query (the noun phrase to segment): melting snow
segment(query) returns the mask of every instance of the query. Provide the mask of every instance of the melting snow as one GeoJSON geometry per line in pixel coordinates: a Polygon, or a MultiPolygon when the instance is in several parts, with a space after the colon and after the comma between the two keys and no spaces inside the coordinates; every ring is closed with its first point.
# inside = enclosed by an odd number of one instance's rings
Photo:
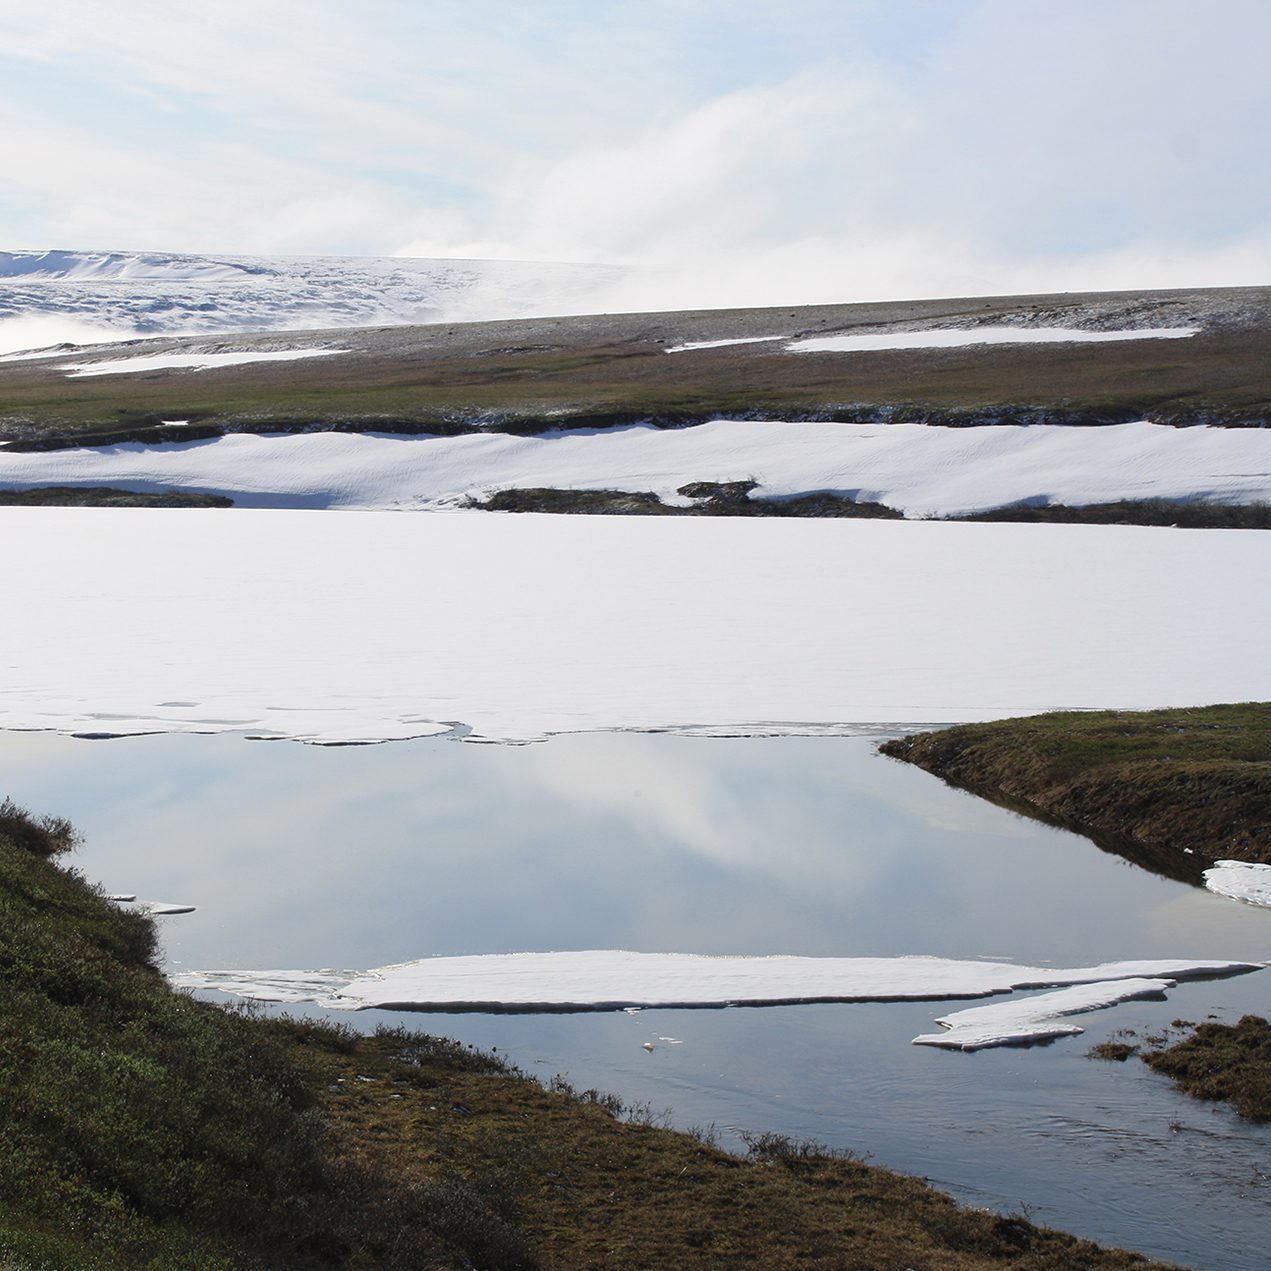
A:
{"type": "Polygon", "coordinates": [[[1256,905],[1271,907],[1271,865],[1227,860],[1220,860],[1212,867],[1204,871],[1205,887],[1223,896],[1256,905]]]}
{"type": "Polygon", "coordinates": [[[248,351],[140,356],[98,361],[61,364],[53,369],[65,371],[72,378],[146,372],[169,369],[192,369],[198,371],[236,365],[295,360],[332,355],[346,351],[338,349],[298,349],[292,350],[261,352],[248,351]]]}
{"type": "Polygon", "coordinates": [[[789,956],[717,956],[619,951],[583,951],[438,957],[388,966],[344,978],[329,972],[279,971],[212,971],[180,973],[171,978],[180,987],[223,991],[260,1001],[313,1002],[332,1009],[413,1009],[435,1011],[508,1011],[621,1010],[633,1008],[688,1008],[837,1001],[923,1000],[990,996],[1019,989],[1062,985],[1091,985],[1083,997],[1035,999],[1051,1015],[1091,1009],[1150,991],[1157,993],[1179,978],[1236,975],[1259,969],[1261,964],[1202,960],[1127,961],[1080,968],[1044,968],[931,957],[851,958],[789,956]]]}
{"type": "Polygon", "coordinates": [[[1194,327],[1096,331],[1066,328],[988,327],[817,337],[797,340],[786,346],[788,351],[808,353],[819,352],[857,352],[883,350],[943,348],[985,345],[1056,343],[1096,343],[1146,339],[1178,339],[1194,336],[1200,329],[1194,327]]]}
{"type": "Polygon", "coordinates": [[[1084,1030],[1077,1025],[1064,1022],[1065,1017],[1106,1008],[1128,1000],[1162,996],[1177,983],[1173,978],[1136,978],[1086,984],[1028,998],[959,1011],[935,1020],[947,1031],[915,1037],[912,1043],[968,1051],[997,1046],[1026,1044],[1060,1036],[1081,1034],[1084,1030]]]}

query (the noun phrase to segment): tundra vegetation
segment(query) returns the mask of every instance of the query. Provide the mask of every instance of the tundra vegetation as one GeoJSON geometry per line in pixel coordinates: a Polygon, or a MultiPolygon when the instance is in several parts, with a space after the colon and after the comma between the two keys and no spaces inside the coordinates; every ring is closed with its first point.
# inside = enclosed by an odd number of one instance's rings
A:
{"type": "Polygon", "coordinates": [[[1271,415],[1265,368],[1271,360],[1271,288],[1097,293],[557,318],[228,337],[142,340],[0,363],[0,441],[35,447],[107,442],[193,440],[229,431],[372,430],[447,434],[481,431],[524,433],[645,421],[674,428],[720,417],[920,422],[952,426],[982,423],[1118,423],[1147,418],[1161,423],[1265,426],[1271,415]],[[1196,326],[1192,338],[1077,344],[1016,344],[855,352],[787,352],[785,343],[799,338],[1004,325],[1078,327],[1089,331],[1196,326]],[[345,350],[337,356],[199,370],[169,369],[130,374],[68,377],[64,364],[143,355],[305,348],[345,350]],[[668,353],[679,344],[778,337],[668,353]]]}
{"type": "Polygon", "coordinates": [[[964,1209],[920,1181],[778,1136],[754,1136],[744,1157],[719,1150],[709,1133],[682,1134],[663,1128],[648,1109],[626,1109],[615,1098],[531,1080],[493,1056],[435,1037],[389,1029],[364,1038],[342,1029],[222,1009],[171,989],[157,969],[153,920],[115,904],[56,859],[74,846],[75,833],[63,820],[35,817],[6,799],[0,811],[0,1263],[11,1268],[364,1268],[690,1266],[988,1268],[1146,1267],[1145,1259],[1036,1227],[1025,1218],[964,1209]]]}
{"type": "Polygon", "coordinates": [[[1271,865],[1271,702],[1148,711],[1058,712],[951,728],[888,741],[880,747],[883,754],[915,764],[951,783],[1010,808],[1085,835],[1100,846],[1165,875],[1193,883],[1219,858],[1271,865]]]}

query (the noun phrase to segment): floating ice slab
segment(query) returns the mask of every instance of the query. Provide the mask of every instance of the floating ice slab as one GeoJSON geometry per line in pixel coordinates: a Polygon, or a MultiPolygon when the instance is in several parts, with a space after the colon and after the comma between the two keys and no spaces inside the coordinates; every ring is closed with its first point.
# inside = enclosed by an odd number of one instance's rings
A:
{"type": "Polygon", "coordinates": [[[1218,894],[1255,905],[1271,907],[1271,865],[1227,860],[1221,860],[1204,872],[1205,887],[1218,894]]]}
{"type": "Polygon", "coordinates": [[[1271,627],[1271,590],[1248,583],[1271,573],[1271,535],[1255,531],[1168,531],[1127,527],[751,519],[359,514],[321,517],[299,512],[0,507],[0,539],[20,546],[0,563],[6,610],[0,628],[0,726],[102,736],[151,732],[232,732],[324,742],[366,742],[450,732],[501,741],[596,729],[663,729],[714,734],[877,731],[1073,708],[1148,708],[1271,698],[1265,631],[1271,627]]]}
{"type": "Polygon", "coordinates": [[[103,485],[140,491],[181,489],[228,495],[241,507],[450,508],[500,489],[532,487],[650,490],[669,503],[688,504],[676,490],[690,481],[756,480],[755,497],[778,499],[810,491],[832,491],[860,500],[882,502],[913,517],[956,515],[1019,502],[1083,504],[1131,499],[1202,500],[1237,504],[1271,499],[1271,429],[1175,428],[1143,422],[1094,428],[991,425],[954,429],[911,424],[877,425],[718,420],[692,428],[668,430],[637,426],[600,432],[517,437],[500,434],[414,438],[327,433],[281,436],[229,435],[212,442],[129,445],[30,453],[0,452],[0,486],[103,485]]]}
{"type": "Polygon", "coordinates": [[[787,350],[800,353],[837,352],[964,347],[982,345],[1073,343],[1099,343],[1146,339],[1177,339],[1195,336],[1199,327],[1092,331],[1072,328],[1038,327],[983,327],[816,337],[794,341],[786,346],[787,350]]]}
{"type": "Polygon", "coordinates": [[[1081,1026],[1065,1022],[1065,1017],[1106,1008],[1128,1000],[1163,996],[1177,981],[1172,978],[1131,978],[1117,981],[1081,985],[1037,996],[954,1012],[936,1020],[946,1031],[914,1037],[913,1044],[969,1051],[998,1046],[1027,1044],[1060,1036],[1081,1034],[1081,1026]]]}
{"type": "Polygon", "coordinates": [[[267,352],[244,351],[192,354],[150,355],[89,362],[65,363],[53,368],[64,372],[74,378],[145,372],[169,369],[190,369],[198,371],[237,365],[285,361],[333,355],[346,351],[338,349],[299,349],[267,352]]]}
{"type": "Polygon", "coordinates": [[[1258,963],[1176,960],[1117,962],[1092,967],[1061,969],[927,957],[869,958],[714,956],[609,950],[438,957],[378,968],[341,981],[329,972],[281,971],[214,971],[182,973],[171,978],[180,987],[223,991],[262,1001],[313,1001],[328,1008],[356,1010],[371,1008],[440,1011],[555,1011],[690,1008],[838,1001],[917,1000],[980,997],[1024,988],[1099,983],[1103,995],[1110,980],[1159,980],[1239,974],[1259,969],[1258,963]]]}

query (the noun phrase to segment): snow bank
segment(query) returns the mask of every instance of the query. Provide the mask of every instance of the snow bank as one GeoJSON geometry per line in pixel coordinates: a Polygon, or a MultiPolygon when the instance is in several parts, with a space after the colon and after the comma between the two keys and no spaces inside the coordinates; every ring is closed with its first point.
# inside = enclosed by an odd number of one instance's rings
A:
{"type": "MultiPolygon", "coordinates": [[[[1094,983],[1083,1000],[1105,1003],[1143,994],[1149,982],[1156,992],[1180,978],[1236,975],[1259,969],[1259,964],[1219,961],[1172,960],[1110,963],[1092,967],[1061,969],[929,957],[851,958],[787,956],[717,956],[596,950],[572,952],[498,954],[431,958],[383,967],[346,978],[332,972],[205,971],[181,973],[171,978],[180,987],[223,991],[261,1001],[314,1002],[333,1009],[413,1009],[433,1011],[513,1010],[520,1011],[609,1010],[636,1008],[695,1008],[833,1001],[892,1001],[982,997],[1023,988],[1094,983]],[[1127,980],[1126,990],[1105,982],[1127,980]]],[[[1096,1008],[1085,1004],[1064,1012],[1096,1008]]]]}
{"type": "Polygon", "coordinates": [[[1271,865],[1223,860],[1204,872],[1205,887],[1218,894],[1255,905],[1271,907],[1271,865]]]}
{"type": "Polygon", "coordinates": [[[1177,980],[1170,978],[1131,978],[1112,982],[1101,982],[1064,989],[1056,992],[955,1012],[936,1020],[946,1031],[914,1037],[913,1044],[971,1051],[995,1046],[1027,1044],[1060,1036],[1081,1034],[1082,1027],[1065,1022],[1065,1017],[1106,1008],[1127,1000],[1163,997],[1166,990],[1175,986],[1177,980]]]}
{"type": "Polygon", "coordinates": [[[362,513],[319,517],[298,512],[0,507],[0,537],[20,546],[0,561],[5,613],[0,629],[0,726],[103,735],[157,731],[235,732],[327,742],[379,740],[449,731],[505,741],[594,729],[669,729],[709,733],[889,730],[1066,708],[1146,708],[1270,698],[1271,590],[1248,582],[1271,574],[1271,535],[1254,531],[1166,531],[1128,527],[856,521],[362,513]]]}
{"type": "Polygon", "coordinates": [[[365,508],[446,508],[502,488],[546,487],[651,490],[669,502],[688,502],[674,492],[689,481],[756,480],[758,497],[780,498],[810,491],[829,491],[890,505],[914,517],[963,514],[1023,501],[1081,504],[1129,499],[1201,499],[1237,503],[1271,499],[1271,429],[1173,428],[1144,422],[1096,428],[1049,426],[987,426],[953,429],[911,424],[875,425],[721,420],[686,429],[662,430],[646,426],[521,438],[499,434],[413,438],[333,433],[275,436],[231,435],[209,442],[19,453],[0,451],[0,486],[107,485],[138,490],[181,488],[229,495],[241,506],[365,508]]]}
{"type": "Polygon", "coordinates": [[[262,352],[247,351],[139,356],[107,360],[58,364],[54,369],[66,372],[70,378],[76,378],[144,372],[168,369],[192,369],[198,371],[243,364],[285,361],[333,355],[346,351],[338,349],[297,349],[293,350],[262,352]]]}

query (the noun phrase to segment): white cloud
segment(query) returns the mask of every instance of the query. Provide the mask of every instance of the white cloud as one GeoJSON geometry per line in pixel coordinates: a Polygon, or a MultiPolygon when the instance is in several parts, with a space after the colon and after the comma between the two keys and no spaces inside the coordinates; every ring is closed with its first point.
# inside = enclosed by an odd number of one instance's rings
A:
{"type": "Polygon", "coordinates": [[[1271,123],[1271,92],[1259,62],[1271,36],[1271,8],[1250,0],[1121,0],[1116,6],[1076,0],[1060,7],[976,0],[956,6],[807,2],[794,13],[765,2],[578,6],[563,0],[527,7],[368,0],[355,10],[319,0],[201,6],[128,0],[108,9],[80,0],[50,6],[12,0],[4,8],[0,105],[8,117],[40,120],[0,133],[0,159],[11,179],[0,227],[10,245],[269,252],[383,253],[614,260],[641,266],[659,280],[624,298],[672,296],[676,303],[755,303],[1044,288],[1266,281],[1271,265],[1271,169],[1259,161],[1271,123]]]}

